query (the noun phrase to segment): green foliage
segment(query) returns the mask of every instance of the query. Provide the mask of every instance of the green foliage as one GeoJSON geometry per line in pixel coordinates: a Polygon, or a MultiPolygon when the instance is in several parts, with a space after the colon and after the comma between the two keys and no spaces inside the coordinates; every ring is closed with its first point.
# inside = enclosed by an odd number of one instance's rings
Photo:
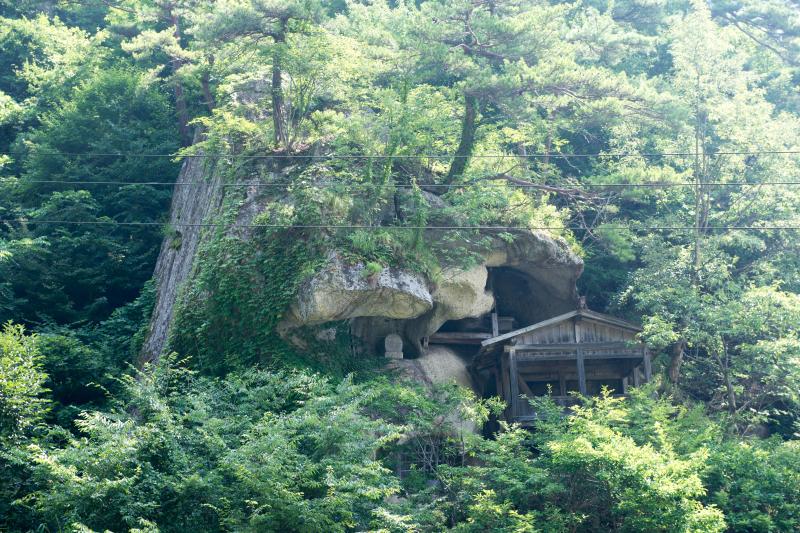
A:
{"type": "Polygon", "coordinates": [[[570,520],[580,520],[585,516],[595,530],[616,529],[627,531],[722,531],[725,527],[722,513],[711,507],[704,507],[700,501],[706,493],[701,478],[707,456],[702,448],[679,456],[673,448],[672,440],[681,436],[668,434],[670,422],[663,420],[648,426],[644,420],[633,435],[627,427],[630,415],[628,407],[621,400],[605,395],[575,409],[574,416],[565,419],[558,415],[554,405],[541,409],[552,414],[536,425],[537,431],[534,437],[543,452],[541,462],[553,477],[562,480],[563,488],[557,498],[568,513],[570,520]],[[592,512],[583,514],[587,506],[592,512]],[[638,444],[634,436],[644,441],[638,444]]]}
{"type": "Polygon", "coordinates": [[[368,416],[369,407],[381,392],[346,380],[337,385],[317,376],[285,371],[274,373],[252,370],[230,376],[224,381],[202,378],[180,367],[174,357],[164,357],[158,367],[125,379],[125,393],[112,413],[85,413],[79,423],[84,436],[72,439],[66,447],[54,454],[40,448],[36,473],[43,485],[30,499],[40,520],[49,527],[69,528],[81,524],[93,529],[130,529],[145,521],[156,523],[161,531],[222,530],[347,531],[369,522],[372,510],[380,505],[384,497],[398,491],[390,472],[375,459],[376,451],[397,439],[400,428],[368,416]]]}
{"type": "Polygon", "coordinates": [[[9,287],[2,317],[37,322],[51,319],[61,323],[104,319],[116,308],[134,299],[152,272],[161,236],[157,226],[122,226],[114,222],[152,221],[162,216],[168,204],[169,187],[139,184],[150,181],[170,182],[176,174],[176,165],[165,158],[148,159],[137,156],[138,152],[169,153],[176,148],[168,103],[157,89],[147,84],[140,74],[123,70],[107,70],[84,82],[59,109],[42,117],[43,124],[27,136],[26,144],[32,153],[25,160],[23,176],[8,188],[8,199],[19,206],[12,216],[29,216],[34,225],[14,227],[0,238],[6,241],[12,255],[5,278],[9,287]],[[119,182],[123,185],[69,185],[72,181],[119,182]],[[109,154],[104,156],[86,155],[75,158],[60,153],[109,154]],[[98,225],[75,225],[70,222],[92,222],[98,225]]]}
{"type": "Polygon", "coordinates": [[[0,333],[0,442],[6,442],[29,431],[41,422],[47,409],[47,400],[42,396],[46,392],[45,383],[47,376],[43,370],[36,337],[26,335],[23,326],[6,323],[0,333]]]}
{"type": "Polygon", "coordinates": [[[797,466],[800,456],[797,442],[782,442],[776,438],[763,441],[753,440],[742,442],[733,441],[724,444],[714,451],[709,461],[710,466],[706,475],[710,498],[726,515],[730,531],[771,532],[796,530],[800,525],[800,480],[797,466]]]}
{"type": "Polygon", "coordinates": [[[676,406],[669,397],[654,399],[652,389],[639,391],[626,400],[606,396],[587,400],[566,418],[561,408],[546,398],[534,403],[539,416],[533,431],[506,425],[490,439],[470,429],[503,409],[502,403],[480,402],[456,385],[427,388],[375,378],[357,385],[351,377],[337,382],[304,371],[247,369],[230,373],[224,378],[207,378],[190,370],[172,354],[137,375],[121,378],[122,389],[109,410],[85,412],[79,419],[80,436],[66,436],[67,443],[43,440],[31,448],[35,460],[24,502],[28,523],[45,527],[132,530],[147,522],[161,531],[283,530],[290,531],[371,529],[393,531],[481,531],[487,528],[504,531],[788,531],[798,525],[797,443],[726,439],[721,427],[695,408],[676,406]]]}
{"type": "Polygon", "coordinates": [[[800,29],[796,1],[524,0],[406,2],[142,0],[83,2],[0,2],[0,153],[0,200],[0,322],[24,323],[0,334],[0,529],[159,531],[790,531],[800,529],[797,433],[800,416],[800,249],[795,231],[768,228],[797,225],[800,195],[791,185],[798,173],[800,29]],[[471,431],[503,408],[451,386],[419,387],[347,373],[369,364],[353,355],[347,323],[330,324],[330,331],[284,330],[300,283],[324,266],[328,252],[362,269],[370,279],[389,266],[423,272],[433,284],[447,267],[472,267],[498,238],[512,247],[516,233],[425,229],[435,225],[541,228],[564,237],[587,262],[581,288],[595,308],[611,307],[644,323],[643,338],[656,354],[657,383],[626,398],[587,399],[568,416],[547,400],[538,403],[535,431],[505,425],[489,439],[471,431]],[[179,165],[169,157],[137,157],[172,153],[193,141],[183,154],[204,157],[208,171],[225,180],[223,213],[203,222],[234,223],[245,200],[233,182],[262,180],[266,186],[246,204],[264,207],[253,223],[314,225],[314,229],[206,229],[192,275],[181,291],[169,344],[190,362],[170,357],[131,376],[155,294],[147,284],[164,232],[171,250],[182,249],[180,230],[120,223],[164,221],[171,189],[147,183],[174,181],[179,165]],[[641,157],[565,157],[605,153],[652,154],[641,157]],[[677,151],[698,157],[652,156],[677,151]]]}
{"type": "Polygon", "coordinates": [[[202,259],[198,267],[198,275],[191,285],[184,288],[172,329],[170,346],[181,353],[192,354],[198,366],[208,373],[220,374],[234,368],[242,368],[253,364],[278,362],[286,364],[297,358],[296,352],[276,333],[276,327],[285,316],[301,282],[320,264],[320,258],[308,236],[301,238],[295,233],[259,229],[245,241],[220,229],[204,245],[199,255],[202,259]]]}
{"type": "Polygon", "coordinates": [[[52,420],[65,427],[71,428],[73,421],[82,410],[106,403],[108,392],[118,390],[117,377],[127,372],[139,359],[138,355],[148,326],[155,295],[153,284],[148,283],[139,297],[132,302],[115,310],[110,317],[99,324],[77,328],[48,324],[39,329],[37,339],[43,365],[48,377],[47,385],[53,398],[52,420]]]}

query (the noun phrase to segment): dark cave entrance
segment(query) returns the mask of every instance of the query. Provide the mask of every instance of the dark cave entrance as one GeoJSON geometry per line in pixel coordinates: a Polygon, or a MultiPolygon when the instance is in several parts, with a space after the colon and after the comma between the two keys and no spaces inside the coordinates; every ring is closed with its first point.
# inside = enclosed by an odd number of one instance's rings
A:
{"type": "Polygon", "coordinates": [[[476,351],[483,340],[538,322],[551,316],[552,302],[548,301],[550,292],[531,275],[510,267],[493,267],[488,269],[486,289],[494,294],[495,308],[485,315],[446,322],[426,340],[431,343],[454,346],[474,345],[476,351]]]}

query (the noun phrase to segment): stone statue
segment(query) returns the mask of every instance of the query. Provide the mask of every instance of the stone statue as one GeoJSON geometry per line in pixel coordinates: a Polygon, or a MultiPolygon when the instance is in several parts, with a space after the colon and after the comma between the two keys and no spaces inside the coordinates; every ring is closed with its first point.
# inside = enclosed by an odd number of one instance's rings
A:
{"type": "Polygon", "coordinates": [[[387,358],[394,359],[403,359],[403,341],[399,334],[388,334],[385,339],[385,354],[387,358]]]}

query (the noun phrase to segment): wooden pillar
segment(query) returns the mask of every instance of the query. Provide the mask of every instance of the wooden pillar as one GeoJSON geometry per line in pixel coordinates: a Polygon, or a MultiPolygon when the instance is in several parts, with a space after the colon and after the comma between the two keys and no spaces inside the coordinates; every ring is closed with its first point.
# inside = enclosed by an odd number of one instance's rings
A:
{"type": "Polygon", "coordinates": [[[519,380],[516,356],[516,348],[510,348],[509,360],[512,401],[511,403],[512,409],[512,417],[519,417],[519,412],[518,406],[520,399],[519,380]]]}
{"type": "Polygon", "coordinates": [[[632,374],[633,378],[633,383],[634,387],[639,387],[640,385],[640,372],[638,364],[633,370],[632,374]]]}
{"type": "Polygon", "coordinates": [[[491,314],[492,332],[492,336],[496,338],[499,334],[499,326],[498,315],[496,309],[491,314]]]}
{"type": "Polygon", "coordinates": [[[645,373],[645,378],[646,382],[650,382],[652,377],[652,373],[651,358],[649,352],[646,348],[643,348],[644,369],[645,373]]]}
{"type": "Polygon", "coordinates": [[[496,396],[504,399],[504,395],[502,383],[502,372],[500,362],[496,361],[493,367],[493,376],[495,380],[496,396]]]}
{"type": "Polygon", "coordinates": [[[581,327],[579,318],[574,318],[574,333],[576,345],[576,354],[579,390],[581,395],[587,395],[587,389],[585,369],[584,358],[583,352],[581,348],[581,327]]]}
{"type": "Polygon", "coordinates": [[[582,395],[587,395],[587,389],[585,369],[584,358],[583,351],[579,345],[577,348],[577,366],[578,374],[579,390],[582,395]]]}
{"type": "Polygon", "coordinates": [[[512,400],[512,396],[509,377],[510,373],[508,358],[508,353],[501,353],[500,357],[501,363],[500,368],[501,372],[502,392],[502,398],[506,401],[510,408],[512,400]]]}

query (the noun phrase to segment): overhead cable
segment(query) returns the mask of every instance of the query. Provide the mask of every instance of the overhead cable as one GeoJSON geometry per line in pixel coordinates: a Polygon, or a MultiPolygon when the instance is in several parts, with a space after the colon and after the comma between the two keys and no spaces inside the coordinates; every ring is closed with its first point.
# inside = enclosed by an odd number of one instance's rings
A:
{"type": "MultiPolygon", "coordinates": [[[[456,225],[424,226],[379,226],[363,224],[346,224],[342,225],[328,224],[301,224],[279,223],[251,224],[199,223],[178,223],[147,221],[129,221],[97,220],[91,221],[57,220],[34,220],[18,219],[0,219],[0,223],[75,225],[141,226],[203,227],[223,227],[231,229],[242,228],[314,229],[358,229],[381,230],[470,230],[493,231],[565,231],[584,231],[589,228],[569,226],[542,226],[534,227],[512,226],[456,225]]],[[[605,225],[593,229],[612,230],[636,230],[640,231],[683,230],[696,230],[696,226],[646,226],[605,225]]],[[[727,230],[800,230],[800,226],[709,226],[700,229],[704,231],[727,230]]]]}
{"type": "MultiPolygon", "coordinates": [[[[657,188],[694,187],[698,186],[698,182],[609,183],[595,183],[565,184],[561,185],[545,183],[534,183],[526,184],[501,180],[479,180],[474,182],[447,184],[380,184],[335,182],[305,183],[256,182],[222,183],[221,187],[262,188],[314,187],[323,188],[333,188],[338,187],[360,189],[377,189],[381,188],[398,189],[412,189],[416,188],[425,189],[433,188],[440,189],[456,189],[477,186],[507,187],[511,188],[534,189],[545,187],[562,188],[566,190],[578,190],[582,188],[657,188]]],[[[151,181],[139,182],[117,181],[47,180],[27,180],[23,179],[16,182],[20,185],[30,184],[77,185],[117,185],[121,186],[132,185],[159,186],[198,186],[209,185],[209,182],[187,182],[151,181]]],[[[754,182],[700,182],[699,186],[734,187],[790,186],[800,186],[800,181],[754,182]]]]}
{"type": "Polygon", "coordinates": [[[297,153],[291,154],[274,153],[260,154],[204,153],[184,153],[180,154],[170,153],[112,152],[71,152],[49,151],[18,151],[0,151],[0,155],[36,155],[70,157],[120,157],[143,158],[218,158],[256,160],[291,160],[296,159],[309,160],[342,159],[350,160],[359,159],[375,160],[402,159],[526,159],[621,158],[695,157],[781,155],[800,155],[800,150],[771,150],[721,151],[710,153],[684,152],[649,152],[640,153],[634,152],[560,153],[494,154],[476,154],[472,155],[454,154],[399,154],[395,155],[379,154],[301,154],[297,153]]]}

